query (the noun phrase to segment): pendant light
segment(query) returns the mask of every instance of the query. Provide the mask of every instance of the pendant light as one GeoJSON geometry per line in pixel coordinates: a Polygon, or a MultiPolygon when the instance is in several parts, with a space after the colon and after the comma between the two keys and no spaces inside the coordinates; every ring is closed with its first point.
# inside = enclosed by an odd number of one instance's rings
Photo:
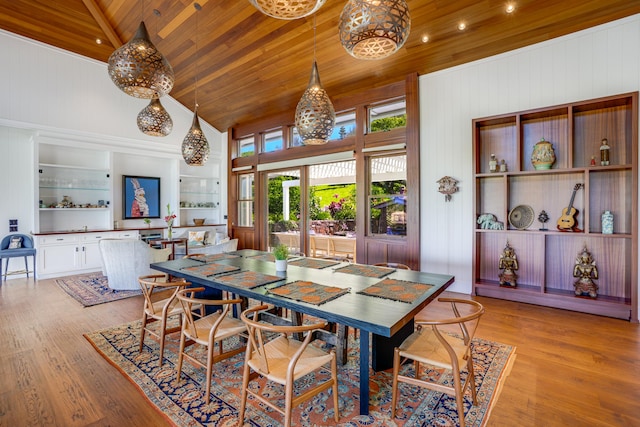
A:
{"type": "Polygon", "coordinates": [[[141,110],[137,117],[137,124],[139,129],[144,133],[151,136],[162,137],[166,136],[171,133],[173,125],[172,119],[168,113],[164,108],[158,98],[152,98],[148,106],[141,110]]]}
{"type": "Polygon", "coordinates": [[[295,116],[295,125],[302,140],[305,145],[318,145],[327,143],[335,124],[335,112],[333,106],[329,97],[321,84],[315,56],[316,42],[316,36],[315,15],[314,18],[314,57],[309,84],[297,106],[295,116]]]}
{"type": "Polygon", "coordinates": [[[198,13],[201,9],[200,3],[193,3],[196,10],[196,30],[195,47],[196,51],[195,66],[196,70],[195,75],[195,89],[194,94],[195,102],[194,115],[191,128],[183,140],[181,149],[183,158],[186,164],[193,166],[202,166],[207,162],[210,150],[208,142],[200,126],[197,111],[198,106],[197,101],[197,79],[198,57],[198,47],[197,43],[198,31],[198,13]]]}
{"type": "Polygon", "coordinates": [[[290,20],[301,18],[313,14],[324,4],[326,0],[249,0],[249,2],[261,12],[271,17],[279,19],[290,20]]]}
{"type": "Polygon", "coordinates": [[[141,21],[139,28],[131,40],[114,51],[110,56],[108,62],[108,72],[115,85],[129,95],[134,97],[147,99],[158,98],[170,92],[174,83],[174,72],[168,61],[157,49],[150,40],[145,24],[141,21]]]}
{"type": "Polygon", "coordinates": [[[339,33],[341,42],[346,51],[356,58],[372,60],[385,58],[394,53],[402,47],[409,35],[411,22],[408,6],[405,0],[349,0],[343,9],[339,21],[339,33]]]}

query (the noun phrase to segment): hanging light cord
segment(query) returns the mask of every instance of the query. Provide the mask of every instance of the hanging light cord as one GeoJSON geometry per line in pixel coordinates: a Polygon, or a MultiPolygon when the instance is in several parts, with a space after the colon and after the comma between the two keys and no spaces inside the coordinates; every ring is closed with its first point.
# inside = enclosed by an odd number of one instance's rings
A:
{"type": "Polygon", "coordinates": [[[313,57],[314,63],[316,60],[316,16],[314,13],[313,18],[313,30],[314,34],[313,41],[314,39],[313,48],[313,57]]]}
{"type": "Polygon", "coordinates": [[[196,10],[196,26],[195,47],[196,51],[195,64],[195,90],[194,94],[195,106],[197,110],[198,105],[197,101],[198,91],[198,68],[199,64],[198,43],[198,13],[201,9],[201,5],[198,2],[194,3],[194,7],[196,10]]]}

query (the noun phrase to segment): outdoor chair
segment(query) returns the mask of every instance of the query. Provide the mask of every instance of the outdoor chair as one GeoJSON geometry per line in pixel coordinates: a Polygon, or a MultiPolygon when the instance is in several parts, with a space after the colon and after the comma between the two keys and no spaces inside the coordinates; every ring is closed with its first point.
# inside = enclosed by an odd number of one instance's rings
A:
{"type": "Polygon", "coordinates": [[[398,393],[398,383],[402,382],[412,385],[426,388],[454,396],[456,400],[460,427],[464,427],[464,405],[463,401],[466,388],[470,388],[473,405],[477,405],[476,389],[474,377],[472,348],[471,344],[481,316],[484,314],[484,307],[476,301],[440,297],[437,301],[451,304],[453,317],[437,320],[416,320],[417,330],[404,340],[402,344],[394,350],[393,371],[392,398],[391,408],[392,412],[392,418],[395,418],[398,393]],[[453,377],[453,385],[449,386],[420,378],[420,363],[430,365],[450,371],[453,377]],[[400,369],[406,360],[412,360],[414,364],[414,377],[410,377],[400,373],[400,369]],[[467,370],[466,379],[462,385],[461,372],[467,370]]]}
{"type": "Polygon", "coordinates": [[[284,415],[284,427],[290,427],[293,408],[323,391],[332,388],[335,423],[339,421],[337,366],[335,352],[332,350],[328,353],[313,345],[309,345],[316,336],[315,331],[326,326],[326,322],[322,321],[311,324],[292,326],[280,326],[264,323],[260,318],[261,311],[269,309],[269,305],[262,305],[245,310],[241,315],[241,319],[247,326],[249,340],[246,351],[239,416],[239,425],[243,425],[248,395],[250,395],[259,402],[284,415]],[[250,381],[259,376],[284,386],[285,402],[284,409],[276,404],[278,396],[274,396],[270,399],[262,395],[259,390],[249,386],[250,381]],[[330,366],[330,379],[319,383],[315,381],[298,394],[294,396],[294,382],[310,373],[325,369],[330,366]],[[292,335],[306,333],[303,341],[296,340],[292,335]]]}
{"type": "Polygon", "coordinates": [[[4,270],[4,279],[6,282],[6,277],[8,273],[9,258],[24,257],[26,277],[29,278],[28,261],[27,257],[33,257],[33,276],[36,277],[36,250],[34,247],[33,239],[29,236],[22,234],[11,234],[4,237],[0,243],[0,284],[2,280],[2,260],[6,258],[4,270]]]}

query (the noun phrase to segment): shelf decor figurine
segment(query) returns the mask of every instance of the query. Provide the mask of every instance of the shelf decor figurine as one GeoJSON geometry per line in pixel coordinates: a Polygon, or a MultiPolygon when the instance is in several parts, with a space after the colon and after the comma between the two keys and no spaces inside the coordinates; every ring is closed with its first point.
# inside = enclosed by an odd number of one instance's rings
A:
{"type": "Polygon", "coordinates": [[[611,163],[609,163],[610,148],[608,141],[606,138],[601,140],[600,153],[601,162],[600,162],[602,166],[607,166],[611,163]]]}
{"type": "Polygon", "coordinates": [[[605,210],[607,211],[604,211],[601,217],[602,229],[602,234],[613,234],[613,224],[614,220],[613,215],[609,210],[605,210]]]}
{"type": "Polygon", "coordinates": [[[542,138],[533,148],[531,159],[532,164],[536,170],[547,170],[551,168],[556,159],[555,154],[552,143],[542,138]]]}
{"type": "Polygon", "coordinates": [[[547,231],[546,224],[547,221],[548,223],[549,217],[545,210],[543,210],[539,213],[538,217],[538,221],[542,224],[542,227],[538,230],[543,231],[547,231]]]}
{"type": "Polygon", "coordinates": [[[517,285],[517,276],[516,272],[519,268],[516,254],[507,241],[506,245],[499,259],[499,269],[503,271],[499,274],[500,286],[507,287],[511,287],[515,288],[517,285]]]}
{"type": "Polygon", "coordinates": [[[445,195],[445,201],[447,202],[451,200],[451,195],[458,191],[457,183],[459,182],[457,180],[449,176],[445,176],[436,181],[439,185],[439,192],[445,195]]]}
{"type": "Polygon", "coordinates": [[[495,154],[491,154],[490,160],[489,163],[489,171],[492,172],[496,172],[497,170],[497,168],[498,162],[496,157],[495,154]]]}
{"type": "Polygon", "coordinates": [[[503,222],[497,221],[496,216],[490,213],[485,213],[478,216],[477,222],[481,229],[498,230],[503,230],[504,226],[503,222]]]}
{"type": "Polygon", "coordinates": [[[598,279],[598,272],[595,261],[585,245],[582,252],[576,259],[573,274],[578,280],[574,283],[575,293],[576,296],[588,295],[592,298],[597,298],[598,285],[594,283],[593,279],[598,279]]]}

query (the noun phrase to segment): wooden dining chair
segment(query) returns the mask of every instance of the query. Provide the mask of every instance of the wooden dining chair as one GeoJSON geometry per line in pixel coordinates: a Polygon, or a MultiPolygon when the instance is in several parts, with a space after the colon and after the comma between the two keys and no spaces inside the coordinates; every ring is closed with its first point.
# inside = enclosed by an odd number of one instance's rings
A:
{"type": "Polygon", "coordinates": [[[144,302],[140,338],[139,352],[142,352],[144,345],[144,340],[147,333],[159,341],[160,345],[159,365],[162,366],[166,335],[181,330],[181,323],[173,327],[166,327],[170,318],[178,316],[178,321],[181,322],[182,308],[176,298],[177,292],[191,284],[183,279],[167,282],[165,274],[152,274],[138,277],[138,282],[144,298],[144,302]],[[159,321],[161,326],[157,329],[150,327],[150,325],[159,321]]]}
{"type": "Polygon", "coordinates": [[[245,345],[237,345],[225,350],[225,341],[246,331],[245,324],[239,319],[230,316],[230,309],[235,305],[240,306],[242,299],[208,299],[194,298],[196,293],[204,291],[204,287],[181,289],[177,294],[177,298],[181,305],[183,316],[177,369],[177,382],[181,380],[182,367],[184,358],[197,365],[206,368],[206,381],[205,402],[209,405],[213,364],[245,351],[245,345]],[[206,347],[207,360],[204,364],[197,358],[188,353],[186,348],[196,344],[206,347]],[[194,315],[194,307],[200,307],[215,306],[221,308],[213,313],[199,318],[194,315]]]}
{"type": "Polygon", "coordinates": [[[328,257],[332,259],[351,262],[355,262],[356,246],[356,238],[340,238],[336,239],[332,238],[329,238],[328,243],[328,257]]]}
{"type": "Polygon", "coordinates": [[[396,415],[396,408],[399,382],[403,382],[411,385],[423,387],[454,396],[456,400],[460,427],[464,427],[464,405],[463,401],[466,388],[469,387],[473,406],[477,405],[476,389],[474,377],[472,347],[472,341],[480,319],[484,312],[484,307],[476,301],[441,297],[438,302],[450,303],[453,316],[447,319],[431,320],[416,320],[417,330],[403,341],[394,351],[393,368],[392,401],[391,406],[393,419],[396,415]],[[420,378],[420,363],[431,365],[451,371],[453,378],[453,387],[420,378]],[[414,377],[406,376],[400,373],[400,369],[405,360],[414,360],[414,377]],[[468,374],[463,385],[461,381],[461,374],[466,369],[468,374]]]}
{"type": "Polygon", "coordinates": [[[260,312],[269,309],[269,305],[262,305],[245,310],[241,315],[242,321],[246,324],[249,335],[243,375],[242,392],[239,416],[239,425],[243,425],[248,395],[250,395],[259,402],[284,415],[284,427],[291,427],[292,409],[301,403],[322,392],[331,388],[333,393],[334,419],[337,424],[339,420],[337,367],[335,352],[332,350],[328,353],[313,345],[309,345],[316,335],[315,331],[327,326],[325,321],[310,324],[291,326],[282,326],[265,323],[260,319],[260,312]],[[277,396],[267,398],[249,386],[249,382],[259,376],[284,386],[285,404],[284,409],[276,404],[277,396]],[[294,395],[294,383],[300,378],[310,373],[325,369],[329,365],[331,378],[321,383],[316,382],[306,387],[302,394],[294,395]],[[296,340],[292,335],[298,333],[306,333],[303,341],[296,340]]]}
{"type": "Polygon", "coordinates": [[[381,263],[376,263],[372,265],[376,266],[380,266],[383,267],[399,269],[406,270],[411,270],[411,268],[405,264],[389,262],[385,262],[381,263]]]}

